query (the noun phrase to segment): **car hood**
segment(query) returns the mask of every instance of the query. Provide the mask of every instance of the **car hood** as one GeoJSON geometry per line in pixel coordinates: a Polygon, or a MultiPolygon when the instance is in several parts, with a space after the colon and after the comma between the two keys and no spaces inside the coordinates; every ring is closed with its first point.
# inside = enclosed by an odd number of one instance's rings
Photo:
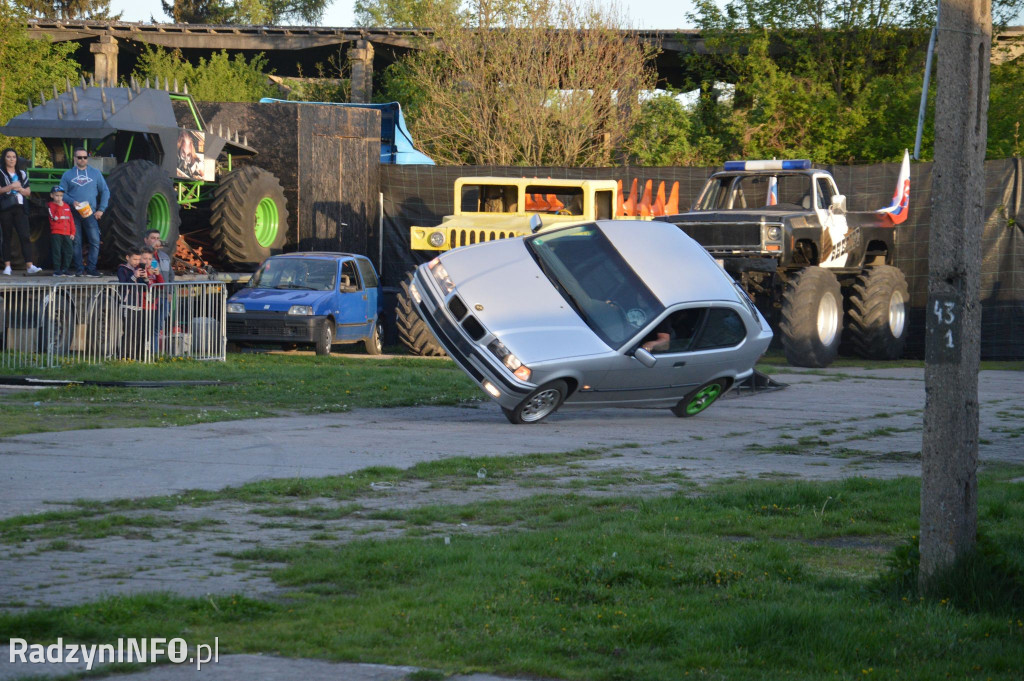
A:
{"type": "Polygon", "coordinates": [[[441,261],[456,286],[456,291],[472,314],[514,354],[527,365],[560,359],[608,353],[612,350],[587,326],[542,272],[529,253],[522,239],[506,239],[453,250],[441,256],[441,261]]]}
{"type": "Polygon", "coordinates": [[[331,294],[326,291],[246,288],[241,290],[229,298],[229,302],[236,303],[243,303],[247,311],[266,311],[287,312],[292,305],[308,305],[315,308],[322,301],[331,294]]]}

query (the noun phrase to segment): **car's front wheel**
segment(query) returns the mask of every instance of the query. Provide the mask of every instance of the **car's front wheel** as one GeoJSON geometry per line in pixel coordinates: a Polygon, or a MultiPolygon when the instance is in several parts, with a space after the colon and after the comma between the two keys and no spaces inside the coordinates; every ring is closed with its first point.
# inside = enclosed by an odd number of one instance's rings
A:
{"type": "Polygon", "coordinates": [[[501,408],[510,423],[517,424],[537,423],[556,411],[562,404],[567,394],[568,387],[564,380],[555,380],[541,386],[528,396],[513,409],[501,408]]]}
{"type": "Polygon", "coordinates": [[[671,409],[674,415],[678,417],[690,417],[695,416],[708,408],[725,392],[727,385],[725,379],[716,379],[705,384],[690,393],[671,409]]]}
{"type": "Polygon", "coordinates": [[[326,356],[330,354],[334,335],[333,326],[329,320],[323,320],[318,328],[316,335],[316,345],[315,349],[316,355],[326,356]]]}

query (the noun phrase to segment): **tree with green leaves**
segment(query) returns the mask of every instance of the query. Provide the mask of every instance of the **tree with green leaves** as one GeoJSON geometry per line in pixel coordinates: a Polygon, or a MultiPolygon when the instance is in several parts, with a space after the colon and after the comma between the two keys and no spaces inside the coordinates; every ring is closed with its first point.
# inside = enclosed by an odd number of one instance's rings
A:
{"type": "Polygon", "coordinates": [[[461,0],[356,0],[354,6],[355,22],[357,26],[372,27],[412,27],[427,28],[440,16],[458,17],[466,15],[461,13],[461,0]]]}
{"type": "Polygon", "coordinates": [[[267,78],[267,61],[262,53],[247,61],[240,52],[231,57],[225,50],[214,53],[208,58],[201,58],[195,65],[185,60],[179,52],[146,46],[139,58],[133,76],[141,82],[148,78],[162,82],[166,81],[187,84],[190,93],[196,99],[202,101],[258,101],[261,97],[278,96],[278,90],[267,78]]]}
{"type": "Polygon", "coordinates": [[[162,10],[177,23],[220,24],[265,25],[276,25],[297,22],[318,25],[323,17],[326,8],[333,0],[171,0],[161,0],[162,10]]]}
{"type": "MultiPolygon", "coordinates": [[[[0,70],[0,120],[4,123],[27,110],[30,98],[33,104],[40,103],[40,91],[51,92],[54,85],[58,85],[63,89],[66,78],[74,80],[78,78],[79,64],[71,57],[77,45],[70,42],[55,43],[48,39],[37,39],[30,36],[25,27],[28,16],[26,11],[7,0],[0,0],[0,63],[15,66],[0,70]]],[[[20,138],[6,138],[0,134],[0,147],[13,146],[22,156],[28,156],[31,148],[31,140],[20,138]]]]}
{"type": "Polygon", "coordinates": [[[540,165],[584,166],[613,164],[619,148],[639,115],[638,94],[653,87],[652,50],[634,35],[622,34],[620,18],[601,8],[554,0],[529,7],[516,1],[478,0],[470,26],[460,16],[439,17],[431,23],[433,30],[423,47],[397,63],[389,72],[384,94],[396,98],[406,107],[411,130],[423,150],[439,162],[453,164],[540,165]]]}
{"type": "Polygon", "coordinates": [[[170,2],[166,0],[161,0],[161,6],[164,13],[171,18],[174,23],[205,24],[221,24],[228,23],[232,14],[232,7],[223,0],[174,0],[170,2]]]}
{"type": "Polygon", "coordinates": [[[121,17],[121,13],[112,14],[110,10],[110,0],[26,0],[22,3],[31,16],[50,19],[67,20],[79,20],[81,19],[118,21],[121,17]]]}

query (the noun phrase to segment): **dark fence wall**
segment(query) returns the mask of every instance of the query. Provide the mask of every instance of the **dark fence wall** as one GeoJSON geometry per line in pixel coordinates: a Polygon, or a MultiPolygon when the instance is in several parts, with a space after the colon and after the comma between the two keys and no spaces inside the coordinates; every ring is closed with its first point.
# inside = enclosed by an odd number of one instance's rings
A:
{"type": "MultiPolygon", "coordinates": [[[[492,176],[609,179],[621,180],[627,193],[634,177],[641,188],[646,180],[666,183],[666,194],[674,181],[679,183],[680,210],[684,210],[695,200],[708,175],[717,168],[600,168],[584,169],[480,166],[466,167],[412,166],[381,166],[384,237],[383,277],[385,285],[396,286],[410,269],[432,255],[412,252],[409,247],[410,226],[434,226],[453,210],[453,187],[455,179],[462,176],[492,176]]],[[[1022,165],[1019,158],[986,162],[985,222],[982,239],[981,291],[983,307],[981,347],[983,359],[1024,359],[1024,220],[1020,213],[1022,190],[1022,165]]],[[[910,218],[896,228],[897,264],[907,277],[911,293],[911,332],[908,355],[923,356],[925,308],[927,303],[928,240],[931,218],[931,163],[916,163],[911,166],[910,218]]],[[[829,166],[841,191],[847,195],[849,210],[875,210],[890,203],[899,170],[899,163],[849,166],[829,166]]]]}
{"type": "Polygon", "coordinates": [[[219,125],[248,136],[249,144],[260,153],[250,159],[235,159],[236,165],[249,164],[260,166],[274,174],[282,182],[289,209],[287,250],[318,250],[351,252],[370,256],[376,264],[379,259],[379,193],[380,115],[378,111],[319,105],[239,103],[201,103],[201,110],[209,128],[216,130],[219,125]]]}

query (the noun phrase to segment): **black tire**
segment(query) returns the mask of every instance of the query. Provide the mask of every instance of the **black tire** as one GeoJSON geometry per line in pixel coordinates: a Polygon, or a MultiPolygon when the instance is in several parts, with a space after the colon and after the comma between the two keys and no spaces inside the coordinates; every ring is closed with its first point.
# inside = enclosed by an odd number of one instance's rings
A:
{"type": "Polygon", "coordinates": [[[328,320],[323,320],[317,330],[316,335],[315,349],[316,355],[325,356],[330,354],[334,338],[334,331],[332,323],[328,320]]]}
{"type": "Polygon", "coordinates": [[[909,329],[907,314],[909,303],[909,290],[904,274],[896,267],[884,265],[865,268],[848,289],[845,303],[846,317],[844,348],[863,358],[879,360],[895,360],[902,356],[909,329]]]}
{"type": "Polygon", "coordinates": [[[670,410],[675,416],[683,418],[695,416],[707,409],[727,390],[729,383],[727,379],[716,379],[706,383],[692,391],[670,410]]]}
{"type": "Polygon", "coordinates": [[[380,355],[383,351],[383,344],[382,340],[383,334],[383,328],[382,323],[379,319],[375,321],[372,336],[364,341],[365,351],[370,355],[380,355]]]}
{"type": "Polygon", "coordinates": [[[513,409],[502,408],[503,413],[511,424],[528,424],[540,422],[559,408],[567,395],[568,387],[565,381],[555,380],[540,386],[522,401],[513,409]]]}
{"type": "Polygon", "coordinates": [[[105,265],[114,267],[121,262],[128,249],[142,244],[147,230],[151,228],[159,230],[162,241],[172,250],[177,241],[180,228],[180,218],[177,197],[172,180],[154,163],[144,160],[135,160],[116,166],[107,178],[110,195],[108,207],[100,220],[101,240],[100,259],[105,265]]]}
{"type": "Polygon", "coordinates": [[[843,305],[840,286],[834,274],[826,269],[814,266],[793,273],[786,284],[784,293],[779,327],[783,347],[788,363],[794,366],[821,368],[829,366],[837,356],[842,334],[843,305]]]}
{"type": "Polygon", "coordinates": [[[395,311],[398,336],[399,341],[411,354],[421,356],[445,356],[446,352],[437,342],[429,328],[419,315],[413,303],[409,290],[409,285],[412,280],[412,273],[408,273],[405,281],[401,282],[401,289],[396,296],[397,303],[395,311]]]}
{"type": "Polygon", "coordinates": [[[75,332],[75,308],[73,300],[69,297],[58,294],[52,300],[48,293],[43,299],[43,304],[41,314],[39,318],[38,339],[38,352],[54,356],[58,356],[67,354],[72,344],[75,332]]]}
{"type": "Polygon", "coordinates": [[[88,315],[88,323],[89,333],[87,339],[88,352],[92,355],[104,359],[116,357],[120,352],[120,347],[123,330],[123,302],[118,295],[111,291],[102,291],[96,295],[90,304],[88,315]]]}
{"type": "Polygon", "coordinates": [[[277,178],[269,172],[256,166],[246,166],[234,170],[222,177],[214,190],[211,205],[211,238],[217,254],[225,263],[243,266],[256,266],[272,254],[280,251],[286,241],[288,212],[283,189],[277,178]]]}

